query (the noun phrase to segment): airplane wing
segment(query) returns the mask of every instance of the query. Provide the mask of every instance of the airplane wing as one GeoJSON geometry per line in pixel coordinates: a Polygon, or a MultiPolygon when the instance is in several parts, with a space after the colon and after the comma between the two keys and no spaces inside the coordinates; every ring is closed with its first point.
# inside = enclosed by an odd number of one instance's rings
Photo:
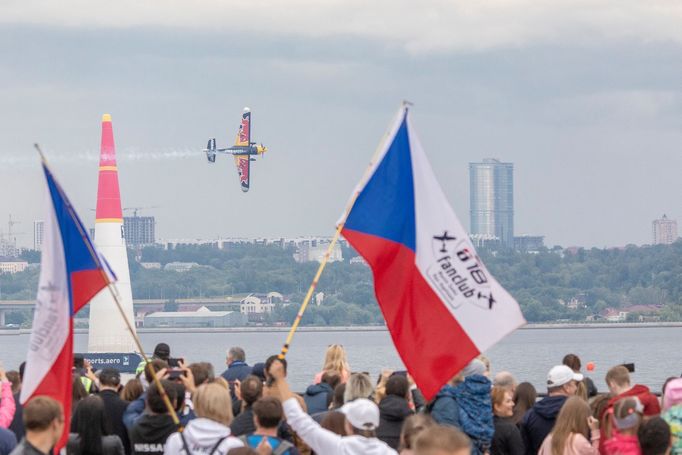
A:
{"type": "Polygon", "coordinates": [[[241,188],[243,192],[248,192],[250,185],[250,155],[234,155],[235,164],[237,169],[241,188]]]}
{"type": "Polygon", "coordinates": [[[234,145],[237,146],[250,146],[250,125],[251,113],[248,108],[244,108],[242,116],[241,121],[234,145]]]}

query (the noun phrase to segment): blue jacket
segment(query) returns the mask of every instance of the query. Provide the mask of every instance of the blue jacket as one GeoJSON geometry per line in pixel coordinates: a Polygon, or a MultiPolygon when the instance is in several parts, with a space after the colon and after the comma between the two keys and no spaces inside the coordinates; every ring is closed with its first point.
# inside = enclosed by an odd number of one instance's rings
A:
{"type": "Polygon", "coordinates": [[[320,384],[315,384],[308,387],[303,397],[306,405],[308,414],[312,415],[318,413],[328,410],[329,405],[331,401],[331,397],[333,396],[333,390],[329,384],[325,383],[318,383],[320,384]]]}
{"type": "Polygon", "coordinates": [[[521,425],[521,431],[526,450],[526,454],[533,455],[537,454],[544,440],[551,431],[555,423],[557,415],[567,398],[566,396],[550,396],[544,398],[527,411],[522,420],[521,425]]]}
{"type": "Polygon", "coordinates": [[[252,373],[252,367],[241,361],[233,361],[228,367],[222,374],[222,377],[230,383],[238,379],[238,380],[242,381],[247,376],[252,373]]]}
{"type": "Polygon", "coordinates": [[[444,386],[437,395],[431,413],[433,418],[439,423],[458,427],[472,439],[472,455],[482,454],[490,448],[494,430],[492,408],[490,395],[491,383],[487,377],[480,375],[472,375],[465,378],[465,381],[454,387],[449,385],[444,386]]]}
{"type": "Polygon", "coordinates": [[[8,429],[0,428],[0,455],[8,455],[15,448],[17,444],[17,440],[14,433],[8,429]]]}
{"type": "Polygon", "coordinates": [[[129,404],[124,412],[123,417],[123,422],[126,428],[130,430],[136,422],[141,416],[144,412],[145,408],[146,392],[145,392],[139,397],[133,401],[129,404]]]}

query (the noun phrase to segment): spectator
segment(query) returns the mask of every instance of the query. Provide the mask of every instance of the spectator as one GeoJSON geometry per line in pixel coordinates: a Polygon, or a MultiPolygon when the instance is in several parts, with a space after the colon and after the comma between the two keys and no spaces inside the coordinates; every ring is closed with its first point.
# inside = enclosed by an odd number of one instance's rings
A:
{"type": "Polygon", "coordinates": [[[258,362],[253,365],[251,373],[252,374],[256,376],[264,382],[266,381],[265,372],[265,363],[263,362],[258,362]]]}
{"type": "Polygon", "coordinates": [[[567,399],[560,411],[553,429],[544,441],[538,454],[543,455],[599,455],[599,421],[592,417],[590,408],[586,401],[577,395],[567,399]]]}
{"type": "Polygon", "coordinates": [[[414,455],[469,455],[471,452],[471,443],[468,437],[464,433],[453,427],[435,425],[424,430],[417,437],[414,444],[414,455]]]}
{"type": "Polygon", "coordinates": [[[537,392],[534,386],[527,382],[522,382],[517,386],[513,396],[514,410],[512,420],[515,425],[520,426],[522,420],[528,410],[533,407],[537,399],[537,392]]]}
{"type": "MultiPolygon", "coordinates": [[[[578,383],[578,390],[576,394],[585,400],[595,397],[598,392],[596,387],[591,378],[583,375],[583,380],[578,383]]],[[[581,374],[581,360],[576,354],[568,354],[563,358],[562,363],[572,369],[576,373],[581,374]]]]}
{"type": "Polygon", "coordinates": [[[490,455],[521,455],[525,454],[523,442],[520,431],[512,419],[514,411],[514,404],[512,392],[510,388],[502,386],[494,386],[491,392],[491,398],[493,410],[494,432],[493,438],[491,444],[490,455]]]}
{"type": "Polygon", "coordinates": [[[564,365],[552,367],[547,376],[548,395],[528,410],[521,423],[521,431],[527,455],[533,455],[537,454],[544,440],[551,431],[561,408],[568,397],[574,396],[578,388],[577,383],[583,379],[582,374],[574,373],[572,369],[564,365]]]}
{"type": "Polygon", "coordinates": [[[5,369],[0,368],[0,428],[8,428],[12,422],[16,409],[14,397],[12,391],[12,384],[8,379],[4,370],[5,369]]]}
{"type": "Polygon", "coordinates": [[[129,403],[139,398],[144,392],[141,381],[137,378],[129,380],[125,385],[120,393],[121,399],[129,403]]]}
{"type": "Polygon", "coordinates": [[[510,390],[512,394],[514,394],[517,386],[517,382],[514,376],[510,372],[506,371],[502,371],[494,375],[493,386],[500,388],[505,388],[510,390]]]}
{"type": "Polygon", "coordinates": [[[638,431],[638,438],[642,455],[666,455],[671,453],[671,431],[670,427],[666,421],[660,417],[652,417],[644,422],[640,427],[638,431]]]}
{"type": "Polygon", "coordinates": [[[409,385],[406,376],[400,375],[393,375],[388,378],[385,387],[385,396],[379,404],[380,418],[380,422],[377,431],[377,437],[394,449],[398,449],[402,427],[406,418],[414,413],[410,408],[408,400],[410,394],[409,385]]]}
{"type": "Polygon", "coordinates": [[[359,398],[371,399],[374,391],[369,375],[365,373],[355,373],[351,374],[344,391],[344,404],[359,398]]]}
{"type": "Polygon", "coordinates": [[[226,361],[227,369],[222,373],[222,377],[224,377],[232,387],[235,380],[243,381],[250,374],[252,369],[246,362],[245,351],[240,347],[231,347],[228,351],[226,361]]]}
{"type": "MultiPolygon", "coordinates": [[[[155,347],[152,357],[149,361],[157,360],[155,359],[161,360],[167,364],[169,363],[170,355],[170,346],[165,343],[158,343],[155,347]]],[[[136,377],[144,378],[142,375],[146,369],[146,361],[142,360],[138,365],[136,369],[136,377]]],[[[149,386],[149,382],[146,384],[143,383],[143,387],[149,386]]]]}
{"type": "Polygon", "coordinates": [[[416,414],[406,418],[401,431],[399,449],[401,455],[412,455],[414,452],[413,448],[414,442],[420,433],[426,429],[436,425],[432,418],[426,414],[416,414]]]}
{"type": "Polygon", "coordinates": [[[639,427],[642,421],[643,410],[643,406],[637,397],[625,397],[616,402],[615,406],[608,411],[605,420],[605,429],[604,433],[607,439],[603,442],[603,450],[600,452],[605,455],[640,455],[641,453],[637,436],[639,427]]]}
{"type": "Polygon", "coordinates": [[[339,375],[341,383],[346,383],[350,377],[350,368],[347,360],[347,356],[345,350],[342,345],[332,344],[327,349],[325,353],[325,358],[322,370],[315,375],[313,383],[316,384],[320,383],[325,372],[334,372],[339,375]]]}
{"type": "Polygon", "coordinates": [[[15,436],[17,441],[21,440],[24,436],[23,415],[23,407],[20,402],[20,398],[21,388],[23,383],[23,379],[25,368],[26,363],[22,362],[19,367],[19,385],[17,390],[13,395],[15,403],[15,411],[13,419],[8,428],[13,432],[15,436]]]}
{"type": "Polygon", "coordinates": [[[667,423],[674,438],[672,453],[676,455],[682,455],[682,378],[678,378],[671,381],[666,385],[663,398],[663,412],[662,417],[667,423]]]}
{"type": "MultiPolygon", "coordinates": [[[[146,398],[146,412],[140,416],[129,430],[129,438],[131,442],[132,453],[136,455],[140,455],[152,453],[163,453],[166,441],[171,434],[177,431],[178,427],[173,420],[168,410],[156,383],[152,383],[145,394],[146,398]]],[[[178,392],[178,388],[170,381],[162,379],[161,383],[172,406],[177,408],[179,399],[178,392]]]]}
{"type": "Polygon", "coordinates": [[[311,449],[320,454],[333,455],[371,454],[376,455],[398,453],[376,437],[375,431],[379,423],[379,410],[376,404],[366,398],[359,398],[345,405],[342,410],[346,417],[352,432],[352,436],[341,436],[323,428],[310,417],[301,407],[298,401],[290,390],[287,382],[284,366],[281,361],[273,359],[266,370],[268,375],[275,381],[269,393],[282,401],[287,422],[311,449]]]}
{"type": "Polygon", "coordinates": [[[223,455],[234,448],[242,447],[243,443],[237,438],[232,435],[229,426],[232,421],[231,402],[229,391],[217,384],[204,384],[199,387],[194,396],[194,405],[197,418],[193,419],[182,432],[173,433],[167,440],[164,453],[171,455],[179,454],[184,449],[185,454],[200,453],[223,455]]]}
{"type": "MultiPolygon", "coordinates": [[[[147,392],[143,392],[140,396],[129,404],[124,413],[123,422],[127,429],[130,430],[130,429],[142,415],[145,409],[147,392]]],[[[163,360],[155,359],[150,362],[150,366],[145,368],[143,376],[146,384],[152,384],[154,381],[152,374],[160,374],[162,378],[168,368],[168,364],[163,360]]],[[[144,383],[141,384],[144,388],[144,383]]]]}
{"type": "Polygon", "coordinates": [[[450,383],[445,385],[438,393],[431,409],[432,416],[437,423],[456,427],[462,430],[471,440],[472,445],[471,452],[476,455],[485,453],[489,450],[494,431],[492,409],[490,396],[491,386],[490,380],[485,376],[486,370],[485,364],[480,359],[474,359],[450,383]]]}
{"type": "Polygon", "coordinates": [[[278,428],[283,416],[283,411],[281,403],[277,398],[271,397],[265,397],[258,400],[253,406],[253,418],[255,425],[255,432],[245,435],[240,438],[245,445],[252,448],[256,448],[263,443],[264,438],[272,449],[273,454],[282,455],[298,455],[299,453],[295,446],[291,443],[278,437],[278,428]]]}
{"type": "Polygon", "coordinates": [[[90,395],[81,401],[74,416],[75,426],[75,432],[70,433],[67,445],[67,455],[124,455],[124,450],[121,439],[116,435],[109,434],[109,427],[105,418],[105,410],[104,401],[98,395],[90,395]]]}
{"type": "Polygon", "coordinates": [[[321,427],[331,431],[339,435],[344,436],[349,435],[347,428],[347,422],[345,416],[342,412],[338,411],[328,411],[325,415],[321,422],[321,427]]]}
{"type": "MultiPolygon", "coordinates": [[[[72,376],[72,401],[71,416],[73,417],[80,402],[83,399],[88,395],[88,393],[79,375],[74,373],[72,376]]],[[[75,431],[74,422],[72,418],[71,425],[71,431],[75,431]]]]}
{"type": "Polygon", "coordinates": [[[333,398],[334,389],[340,382],[340,376],[335,372],[325,372],[322,377],[322,381],[317,384],[314,384],[308,387],[303,397],[309,414],[314,414],[328,410],[333,398]]]}
{"type": "Polygon", "coordinates": [[[239,436],[253,433],[256,429],[254,422],[252,406],[263,396],[263,384],[260,379],[252,375],[248,375],[239,385],[239,391],[238,395],[242,402],[242,410],[238,416],[231,422],[231,431],[234,436],[239,436]]]}
{"type": "Polygon", "coordinates": [[[101,371],[99,375],[99,395],[102,399],[108,428],[110,429],[111,433],[119,437],[123,445],[126,454],[130,454],[130,444],[127,430],[123,422],[123,415],[129,403],[120,398],[118,392],[121,380],[120,374],[117,370],[110,368],[106,368],[101,371]]]}
{"type": "Polygon", "coordinates": [[[0,455],[9,455],[15,448],[17,444],[17,440],[15,434],[11,431],[7,429],[0,428],[0,455]]]}
{"type": "Polygon", "coordinates": [[[26,403],[24,407],[23,420],[25,431],[25,436],[17,446],[11,453],[11,455],[46,455],[51,453],[52,449],[59,440],[64,430],[64,413],[62,405],[57,401],[51,398],[44,396],[36,396],[26,403]]]}

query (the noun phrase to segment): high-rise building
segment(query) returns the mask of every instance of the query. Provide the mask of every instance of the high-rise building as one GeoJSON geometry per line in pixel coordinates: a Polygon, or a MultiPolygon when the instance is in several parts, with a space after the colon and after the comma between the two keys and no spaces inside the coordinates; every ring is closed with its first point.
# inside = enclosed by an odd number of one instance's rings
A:
{"type": "Polygon", "coordinates": [[[33,250],[41,250],[43,242],[44,234],[44,221],[40,220],[36,220],[34,223],[34,245],[33,250]]]}
{"type": "Polygon", "coordinates": [[[134,246],[151,245],[155,243],[155,218],[152,216],[135,216],[131,217],[124,217],[124,232],[127,246],[134,246]]]}
{"type": "Polygon", "coordinates": [[[656,244],[672,244],[677,240],[678,234],[677,221],[675,220],[668,219],[666,215],[664,214],[661,219],[654,220],[652,223],[653,243],[656,244]]]}
{"type": "Polygon", "coordinates": [[[513,163],[505,163],[495,159],[485,159],[481,162],[469,164],[470,184],[470,234],[499,239],[500,244],[512,249],[514,245],[514,230],[513,221],[514,217],[513,202],[513,163]]]}

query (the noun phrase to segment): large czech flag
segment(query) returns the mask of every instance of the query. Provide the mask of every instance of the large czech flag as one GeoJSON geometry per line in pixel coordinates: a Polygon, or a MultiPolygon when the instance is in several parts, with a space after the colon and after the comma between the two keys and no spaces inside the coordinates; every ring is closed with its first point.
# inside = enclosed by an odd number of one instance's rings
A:
{"type": "Polygon", "coordinates": [[[98,255],[73,207],[47,166],[42,164],[47,182],[49,199],[44,221],[44,240],[42,248],[41,269],[32,331],[28,347],[26,366],[21,394],[21,402],[25,403],[33,397],[39,395],[52,397],[63,404],[66,421],[63,434],[55,448],[57,452],[67,443],[71,411],[73,352],[73,316],[115,277],[104,261],[98,255]]]}
{"type": "Polygon", "coordinates": [[[365,259],[373,270],[376,296],[396,347],[405,365],[426,398],[431,399],[443,385],[461,370],[465,365],[525,322],[517,302],[492,277],[478,257],[469,238],[446,199],[411,124],[407,107],[403,107],[389,132],[367,174],[354,193],[342,234],[365,259]]]}

